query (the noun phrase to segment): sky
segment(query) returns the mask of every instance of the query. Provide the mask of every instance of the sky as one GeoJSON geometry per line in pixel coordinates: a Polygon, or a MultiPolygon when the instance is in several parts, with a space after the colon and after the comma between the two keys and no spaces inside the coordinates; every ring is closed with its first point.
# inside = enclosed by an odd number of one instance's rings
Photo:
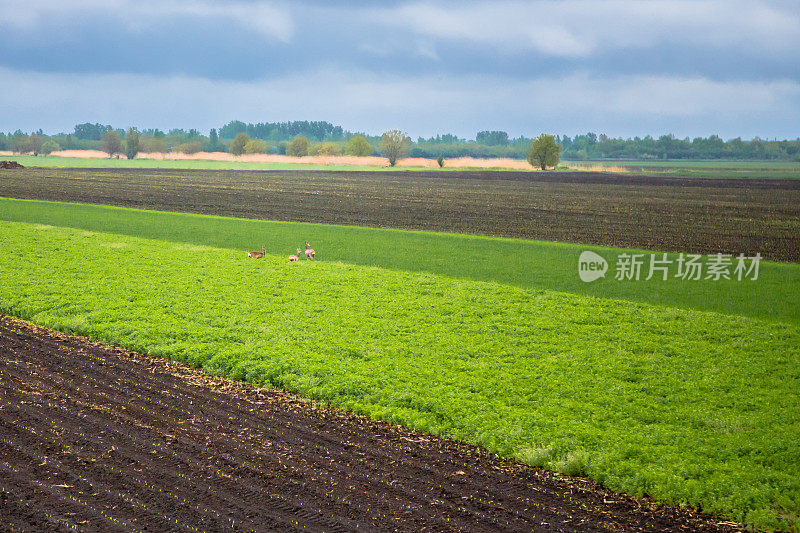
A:
{"type": "Polygon", "coordinates": [[[800,131],[800,0],[599,0],[326,2],[321,0],[215,2],[203,0],[0,0],[0,131],[44,129],[45,133],[71,132],[76,123],[97,122],[120,128],[195,128],[205,133],[230,121],[263,122],[324,119],[349,130],[375,134],[399,128],[413,137],[450,133],[471,139],[480,130],[505,130],[513,137],[548,133],[573,135],[590,131],[616,137],[673,134],[681,138],[716,134],[728,138],[796,139],[800,131]]]}

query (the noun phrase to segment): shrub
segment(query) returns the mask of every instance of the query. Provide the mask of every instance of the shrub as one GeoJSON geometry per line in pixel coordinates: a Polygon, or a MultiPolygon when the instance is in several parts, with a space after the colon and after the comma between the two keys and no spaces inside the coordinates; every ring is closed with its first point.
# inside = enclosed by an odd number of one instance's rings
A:
{"type": "Polygon", "coordinates": [[[330,156],[341,155],[342,151],[340,146],[338,144],[331,142],[324,142],[313,145],[308,151],[309,155],[315,155],[330,156]]]}
{"type": "Polygon", "coordinates": [[[234,139],[229,148],[229,152],[234,155],[243,155],[244,151],[246,145],[250,140],[249,136],[245,133],[238,133],[234,139]]]}
{"type": "Polygon", "coordinates": [[[262,140],[256,139],[252,139],[246,143],[244,147],[244,154],[263,154],[267,152],[268,146],[267,142],[262,140]]]}
{"type": "Polygon", "coordinates": [[[186,154],[194,154],[202,150],[202,142],[198,140],[194,141],[190,141],[179,145],[175,147],[175,151],[180,152],[186,154]]]}
{"type": "Polygon", "coordinates": [[[167,151],[166,143],[164,139],[160,137],[148,137],[140,140],[141,151],[149,153],[163,153],[167,151]]]}

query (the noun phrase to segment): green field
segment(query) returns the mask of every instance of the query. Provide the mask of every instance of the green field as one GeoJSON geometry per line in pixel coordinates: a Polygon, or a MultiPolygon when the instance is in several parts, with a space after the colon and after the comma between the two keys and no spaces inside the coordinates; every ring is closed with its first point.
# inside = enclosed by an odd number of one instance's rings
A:
{"type": "MultiPolygon", "coordinates": [[[[586,284],[577,277],[578,259],[583,250],[594,250],[612,262],[624,249],[518,239],[509,239],[453,234],[303,223],[262,221],[91,205],[0,198],[0,220],[38,223],[245,251],[261,248],[264,243],[269,253],[287,256],[308,239],[320,253],[321,259],[396,270],[423,272],[450,277],[502,283],[525,289],[554,290],[592,296],[616,298],[645,303],[688,308],[800,324],[800,265],[762,261],[758,280],[710,280],[688,281],[673,277],[666,280],[617,281],[612,270],[605,278],[586,284]]],[[[668,254],[669,258],[676,259],[678,254],[668,254]]]]}
{"type": "MultiPolygon", "coordinates": [[[[800,322],[798,313],[800,265],[765,263],[757,282],[626,282],[607,280],[585,285],[577,279],[577,254],[586,247],[532,241],[294,223],[281,223],[70,204],[1,200],[0,213],[0,310],[48,326],[199,366],[212,373],[286,389],[382,419],[479,444],[492,451],[570,474],[587,475],[608,487],[677,504],[688,504],[758,527],[798,528],[800,507],[800,322]],[[319,262],[289,263],[285,258],[306,238],[317,248],[319,262]],[[269,255],[259,262],[246,258],[245,249],[258,249],[266,241],[269,255]]],[[[619,250],[591,248],[609,257],[619,250]]]]}

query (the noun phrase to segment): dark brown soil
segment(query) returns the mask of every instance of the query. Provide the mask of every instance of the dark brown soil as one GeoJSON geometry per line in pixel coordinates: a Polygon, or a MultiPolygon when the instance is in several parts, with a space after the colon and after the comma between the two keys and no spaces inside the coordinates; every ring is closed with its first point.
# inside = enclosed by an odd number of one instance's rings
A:
{"type": "Polygon", "coordinates": [[[371,171],[229,171],[153,169],[63,169],[29,168],[2,175],[0,197],[69,201],[261,219],[298,221],[453,232],[693,253],[759,253],[766,259],[800,262],[800,179],[706,178],[578,172],[453,171],[449,172],[371,171]]]}
{"type": "Polygon", "coordinates": [[[315,406],[288,395],[209,377],[186,366],[155,359],[43,329],[0,314],[0,529],[11,531],[211,531],[230,530],[391,531],[498,531],[731,531],[735,527],[700,514],[604,491],[588,482],[518,465],[456,442],[426,436],[322,406],[315,406]]]}

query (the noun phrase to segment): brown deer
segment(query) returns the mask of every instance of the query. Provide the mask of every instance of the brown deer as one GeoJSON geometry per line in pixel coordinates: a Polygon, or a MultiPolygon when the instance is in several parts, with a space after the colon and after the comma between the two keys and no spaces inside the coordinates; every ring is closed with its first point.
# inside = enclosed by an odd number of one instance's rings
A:
{"type": "Polygon", "coordinates": [[[315,251],[312,249],[310,249],[310,245],[306,240],[305,245],[306,248],[305,252],[306,259],[313,260],[315,256],[315,251]]]}
{"type": "Polygon", "coordinates": [[[248,253],[248,257],[251,258],[257,259],[265,257],[266,249],[264,245],[262,248],[262,252],[258,252],[252,251],[248,253]]]}
{"type": "Polygon", "coordinates": [[[299,248],[298,247],[296,255],[290,255],[289,257],[289,261],[295,262],[293,261],[298,261],[301,253],[301,249],[299,248]]]}

